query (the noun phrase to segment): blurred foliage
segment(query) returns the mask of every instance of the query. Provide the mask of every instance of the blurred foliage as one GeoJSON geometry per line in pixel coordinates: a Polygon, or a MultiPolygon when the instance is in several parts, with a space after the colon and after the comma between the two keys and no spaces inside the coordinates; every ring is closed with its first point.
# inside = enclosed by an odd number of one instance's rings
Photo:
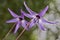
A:
{"type": "MultiPolygon", "coordinates": [[[[8,20],[12,18],[12,16],[10,14],[7,9],[9,8],[15,12],[16,14],[20,15],[20,9],[22,9],[27,12],[25,6],[24,8],[23,2],[26,1],[27,4],[29,8],[31,8],[33,11],[38,12],[42,10],[42,9],[48,5],[50,5],[48,4],[52,1],[51,0],[0,0],[0,39],[3,39],[4,37],[12,26],[14,25],[12,24],[7,24],[5,23],[7,19],[8,20]]],[[[30,37],[32,33],[33,30],[36,30],[34,28],[32,29],[28,32],[29,31],[24,32],[24,33],[20,39],[21,40],[34,40],[36,39],[31,39],[31,37],[30,37]]],[[[12,34],[8,34],[10,35],[4,40],[15,40],[15,39],[18,35],[23,29],[24,28],[20,28],[16,34],[15,36],[13,33],[14,29],[11,33],[12,34]]],[[[28,20],[28,19],[27,18],[27,20],[28,20]]],[[[33,37],[34,37],[34,36],[33,35],[33,37]]]]}

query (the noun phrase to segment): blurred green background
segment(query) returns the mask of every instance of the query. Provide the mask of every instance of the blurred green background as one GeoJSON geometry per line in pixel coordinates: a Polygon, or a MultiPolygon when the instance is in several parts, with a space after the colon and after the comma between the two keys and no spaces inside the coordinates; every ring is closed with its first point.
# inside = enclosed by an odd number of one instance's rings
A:
{"type": "MultiPolygon", "coordinates": [[[[13,18],[10,14],[7,9],[9,8],[17,14],[20,15],[21,13],[20,14],[20,9],[22,9],[27,12],[23,4],[24,1],[26,1],[27,4],[29,8],[30,8],[34,11],[36,12],[40,12],[42,9],[48,5],[49,5],[50,2],[53,2],[53,0],[4,0],[0,0],[0,40],[2,40],[9,30],[13,25],[14,24],[9,24],[5,23],[6,21],[13,18]]],[[[31,35],[34,29],[35,31],[36,28],[37,27],[33,28],[29,31],[25,31],[21,37],[20,36],[20,40],[37,40],[35,36],[36,35],[32,35],[32,38],[31,35]]],[[[16,34],[15,35],[13,34],[14,28],[13,30],[6,39],[5,37],[5,40],[15,40],[18,35],[23,29],[24,28],[20,28],[16,34]]],[[[49,13],[49,12],[50,11],[46,12],[49,13]]],[[[27,20],[29,20],[28,18],[27,20]]]]}

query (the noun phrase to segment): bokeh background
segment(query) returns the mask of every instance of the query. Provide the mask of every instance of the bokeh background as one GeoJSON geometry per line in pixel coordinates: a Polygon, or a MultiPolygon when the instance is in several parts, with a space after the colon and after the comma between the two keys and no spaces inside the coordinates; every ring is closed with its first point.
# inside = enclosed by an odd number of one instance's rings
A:
{"type": "MultiPolygon", "coordinates": [[[[14,24],[7,24],[6,21],[13,18],[10,14],[7,9],[9,8],[15,12],[16,14],[20,15],[21,13],[20,14],[20,9],[22,9],[27,12],[23,4],[24,1],[26,1],[27,4],[29,8],[30,8],[34,11],[38,13],[39,12],[48,5],[49,6],[49,10],[47,12],[44,17],[45,19],[52,22],[53,21],[58,21],[59,23],[55,24],[46,24],[48,23],[44,24],[44,27],[48,30],[44,31],[40,30],[37,26],[34,26],[34,27],[29,30],[31,31],[25,31],[21,37],[20,36],[19,40],[60,40],[60,5],[60,0],[4,0],[0,0],[0,40],[2,40],[5,36],[9,30],[10,30],[13,25],[14,24]]],[[[22,26],[15,35],[14,33],[13,35],[14,28],[12,31],[5,39],[6,40],[15,40],[16,38],[23,29],[22,26]]],[[[28,19],[28,21],[31,19],[26,18],[27,21],[28,19]]]]}

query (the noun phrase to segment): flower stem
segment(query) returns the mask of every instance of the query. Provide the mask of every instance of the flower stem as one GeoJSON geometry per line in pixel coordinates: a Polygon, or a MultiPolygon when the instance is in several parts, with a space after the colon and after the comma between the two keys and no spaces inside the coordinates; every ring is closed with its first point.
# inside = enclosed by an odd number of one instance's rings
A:
{"type": "Polygon", "coordinates": [[[27,24],[27,25],[23,30],[18,36],[16,39],[16,40],[20,39],[18,38],[21,37],[24,32],[25,31],[27,27],[29,27],[30,22],[28,23],[27,24]]]}
{"type": "Polygon", "coordinates": [[[5,36],[3,39],[4,40],[10,33],[13,29],[15,25],[15,23],[13,26],[5,36]]]}

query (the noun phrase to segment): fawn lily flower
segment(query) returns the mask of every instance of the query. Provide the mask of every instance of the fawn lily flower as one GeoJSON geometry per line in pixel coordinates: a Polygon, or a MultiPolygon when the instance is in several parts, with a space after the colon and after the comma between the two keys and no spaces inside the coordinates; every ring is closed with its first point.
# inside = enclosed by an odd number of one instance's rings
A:
{"type": "Polygon", "coordinates": [[[13,17],[14,18],[5,22],[8,23],[16,23],[16,26],[14,32],[15,34],[21,25],[23,25],[21,26],[25,28],[27,23],[28,22],[24,19],[24,15],[22,13],[21,16],[19,16],[12,11],[8,8],[8,10],[13,17]]]}
{"type": "Polygon", "coordinates": [[[21,13],[23,13],[26,17],[31,18],[31,22],[29,26],[29,28],[31,28],[35,25],[37,25],[40,29],[45,30],[43,24],[43,23],[47,23],[54,24],[57,22],[49,22],[43,18],[43,17],[48,9],[48,6],[45,7],[41,12],[37,13],[33,11],[27,6],[25,2],[24,1],[24,6],[25,6],[27,10],[30,14],[27,13],[22,10],[21,9],[21,13]]]}

